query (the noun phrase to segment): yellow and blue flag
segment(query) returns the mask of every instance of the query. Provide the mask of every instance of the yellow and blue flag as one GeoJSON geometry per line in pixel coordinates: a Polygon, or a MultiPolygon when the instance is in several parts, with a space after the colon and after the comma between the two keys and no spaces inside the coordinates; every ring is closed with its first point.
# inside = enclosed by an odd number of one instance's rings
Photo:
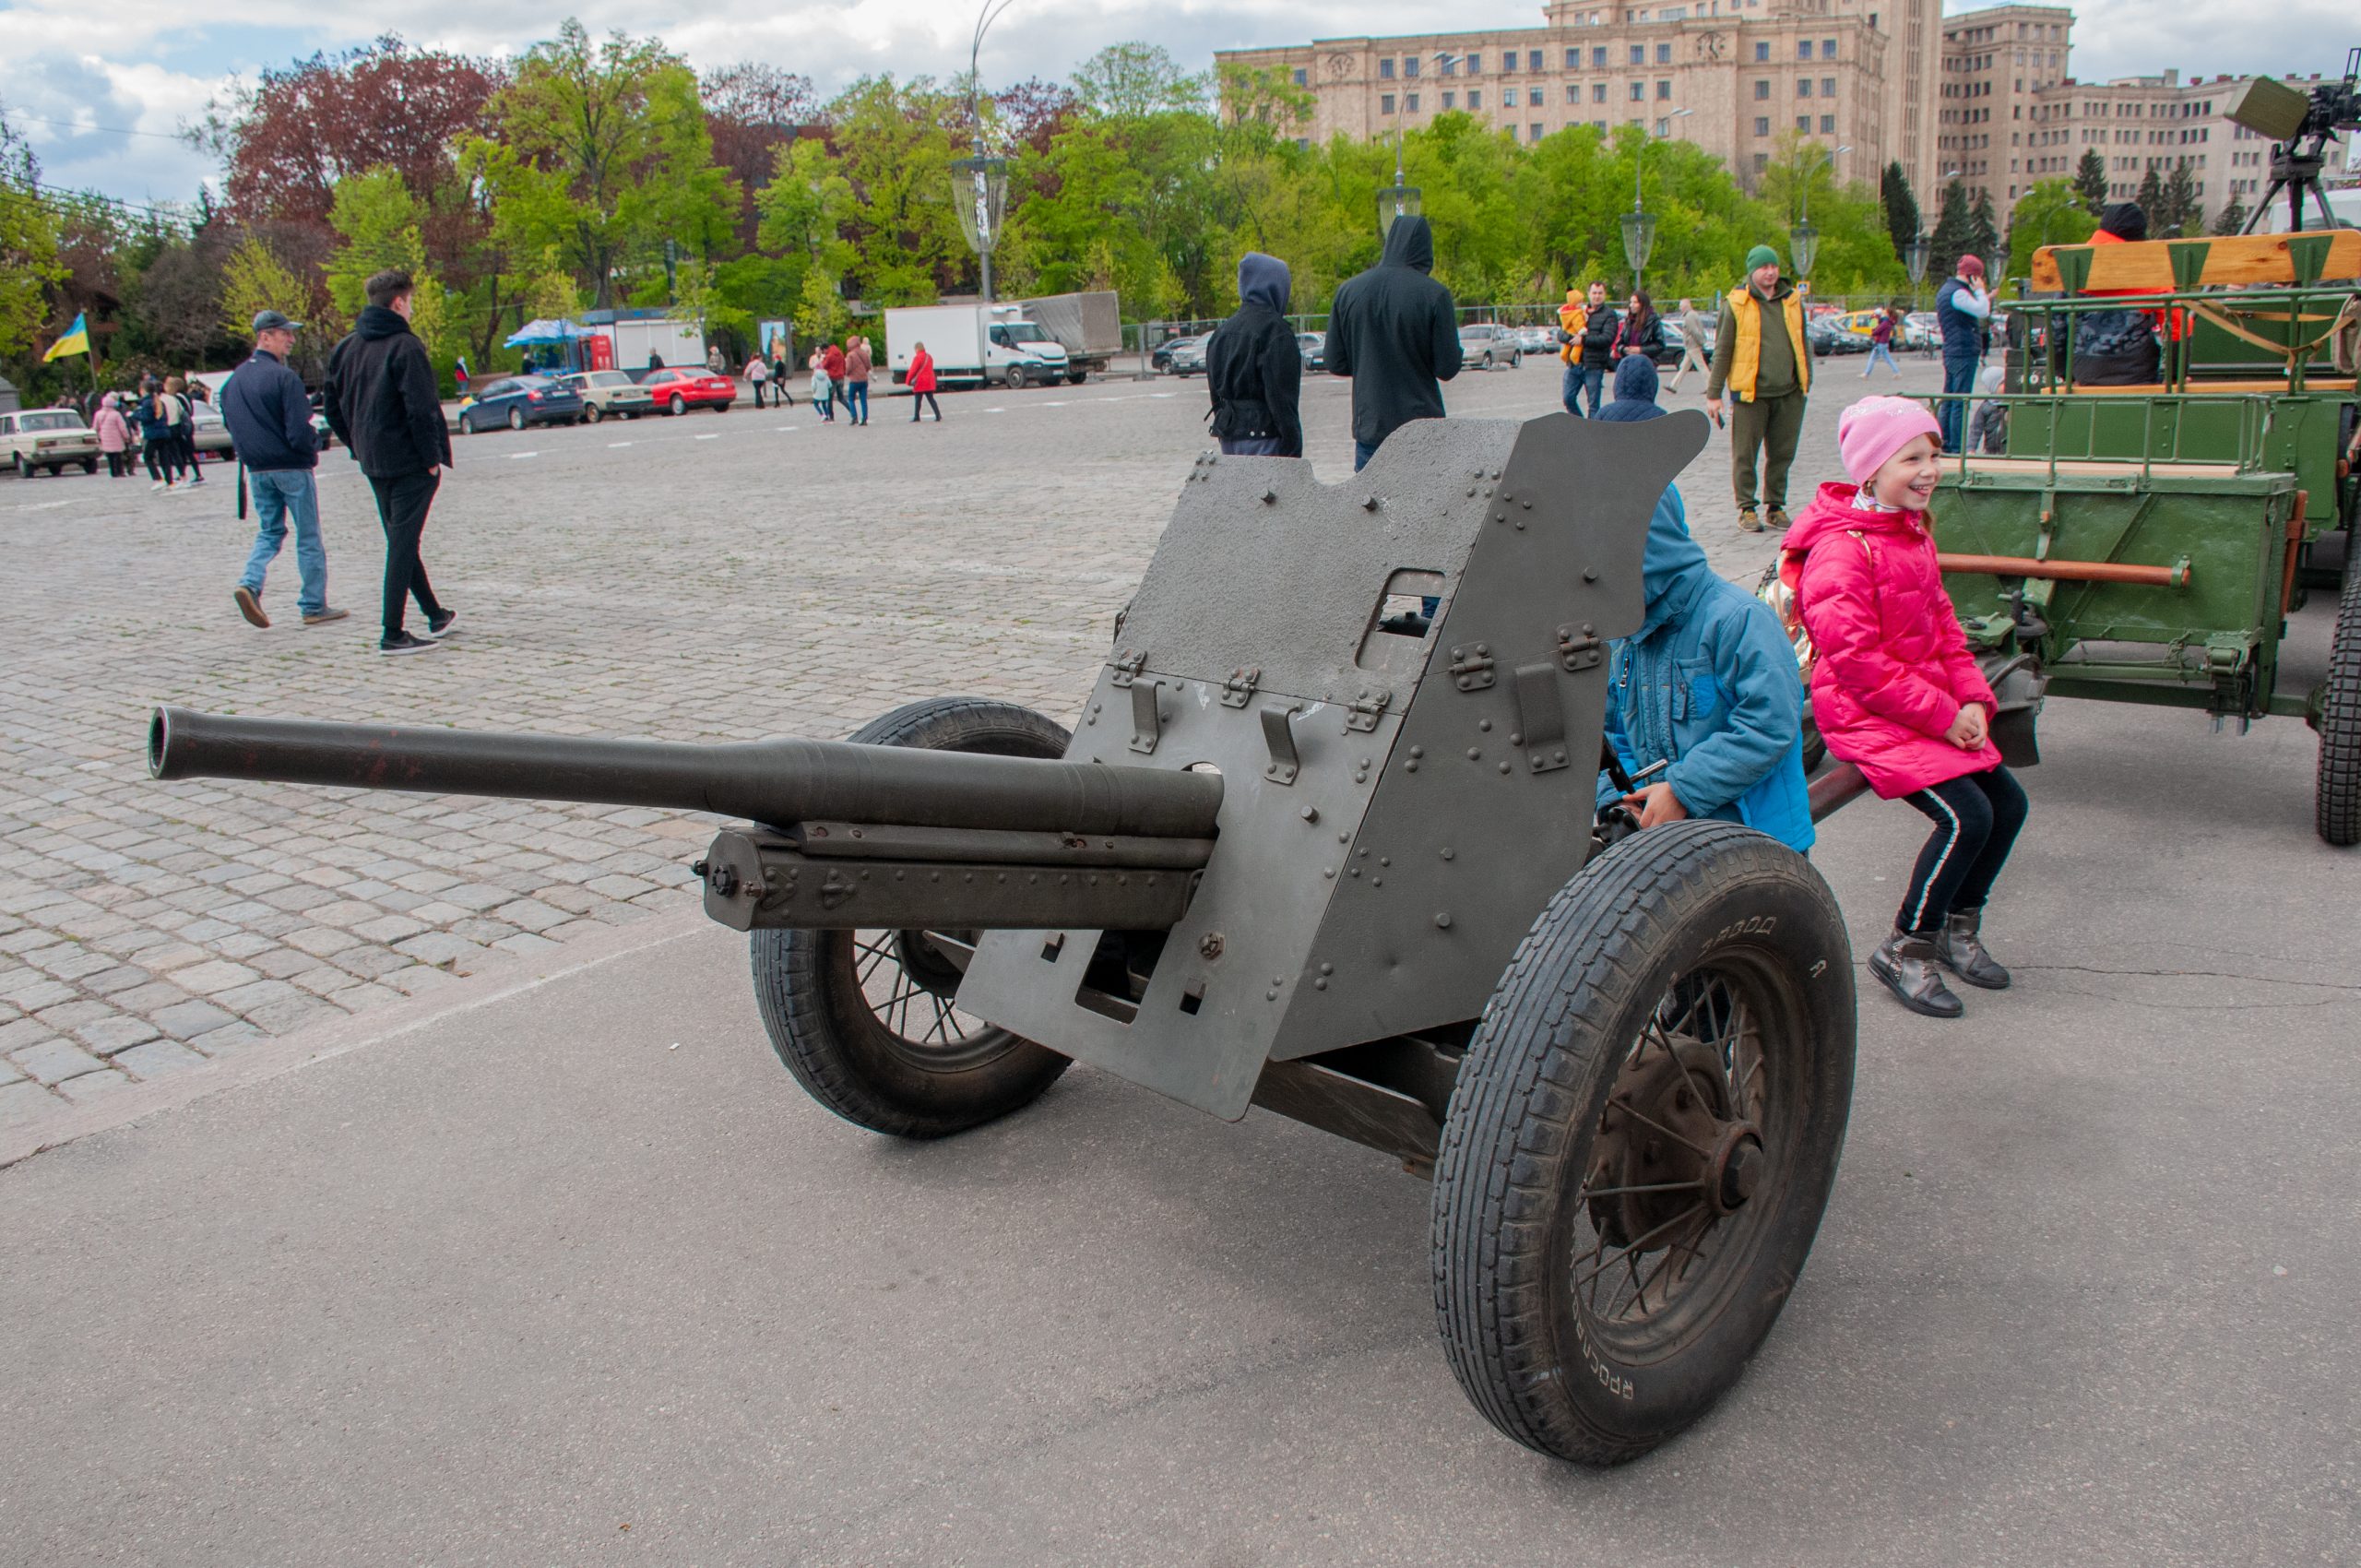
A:
{"type": "Polygon", "coordinates": [[[54,342],[42,357],[44,362],[77,354],[89,354],[89,346],[84,312],[78,313],[68,331],[54,342]]]}

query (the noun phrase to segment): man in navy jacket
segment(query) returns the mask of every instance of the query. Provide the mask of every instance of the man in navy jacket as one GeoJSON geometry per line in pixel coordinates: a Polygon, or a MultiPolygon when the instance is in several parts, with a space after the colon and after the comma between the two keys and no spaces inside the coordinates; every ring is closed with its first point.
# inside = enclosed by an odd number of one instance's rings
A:
{"type": "Polygon", "coordinates": [[[242,615],[258,628],[271,624],[260,602],[267,569],[281,549],[291,520],[301,582],[298,604],[303,625],[319,625],[346,618],[349,612],[326,605],[326,559],[320,530],[314,478],[317,441],[303,381],[284,362],[301,326],[277,310],[264,310],[252,319],[255,352],[233,373],[219,393],[220,407],[255,504],[258,523],[257,537],[233,596],[242,615]]]}

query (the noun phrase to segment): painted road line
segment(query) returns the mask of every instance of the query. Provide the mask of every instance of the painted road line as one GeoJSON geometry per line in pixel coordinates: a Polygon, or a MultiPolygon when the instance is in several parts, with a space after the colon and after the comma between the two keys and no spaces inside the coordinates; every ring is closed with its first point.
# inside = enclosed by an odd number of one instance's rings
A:
{"type": "Polygon", "coordinates": [[[706,434],[698,434],[694,438],[699,441],[709,441],[720,438],[720,433],[706,434]]]}
{"type": "Polygon", "coordinates": [[[513,453],[505,455],[512,460],[518,460],[536,457],[540,455],[538,451],[528,451],[524,452],[513,453]]]}
{"type": "Polygon", "coordinates": [[[606,444],[610,449],[625,448],[635,444],[630,441],[619,441],[606,444]]]}

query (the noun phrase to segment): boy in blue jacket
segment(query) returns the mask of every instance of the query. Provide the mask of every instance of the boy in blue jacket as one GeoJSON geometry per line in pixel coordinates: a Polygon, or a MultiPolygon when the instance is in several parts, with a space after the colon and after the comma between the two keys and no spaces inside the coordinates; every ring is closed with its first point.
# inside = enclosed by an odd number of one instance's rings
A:
{"type": "Polygon", "coordinates": [[[1632,812],[1643,829],[1689,816],[1739,821],[1804,852],[1815,839],[1801,757],[1800,719],[1803,689],[1791,643],[1771,608],[1714,573],[1685,525],[1685,508],[1677,489],[1667,486],[1653,515],[1643,564],[1646,617],[1639,632],[1612,644],[1605,733],[1628,775],[1665,763],[1655,778],[1627,796],[1601,771],[1596,798],[1600,811],[1619,802],[1632,812]]]}

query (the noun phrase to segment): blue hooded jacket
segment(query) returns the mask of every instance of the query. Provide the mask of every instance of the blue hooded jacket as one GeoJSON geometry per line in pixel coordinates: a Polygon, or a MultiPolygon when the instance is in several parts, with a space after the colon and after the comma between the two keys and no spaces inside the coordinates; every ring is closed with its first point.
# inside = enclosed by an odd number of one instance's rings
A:
{"type": "Polygon", "coordinates": [[[1616,367],[1613,379],[1613,399],[1599,409],[1596,418],[1608,422],[1632,422],[1663,417],[1666,412],[1655,401],[1661,385],[1654,363],[1643,354],[1627,355],[1616,367]]]}
{"type": "MultiPolygon", "coordinates": [[[[1667,486],[1652,517],[1643,564],[1646,617],[1639,633],[1612,644],[1605,733],[1628,773],[1668,758],[1669,766],[1655,781],[1667,782],[1690,816],[1738,821],[1802,851],[1815,842],[1799,742],[1803,687],[1792,646],[1771,608],[1715,574],[1686,527],[1684,505],[1676,488],[1667,486]]],[[[1620,795],[1603,771],[1597,784],[1597,803],[1604,807],[1620,795]]]]}

